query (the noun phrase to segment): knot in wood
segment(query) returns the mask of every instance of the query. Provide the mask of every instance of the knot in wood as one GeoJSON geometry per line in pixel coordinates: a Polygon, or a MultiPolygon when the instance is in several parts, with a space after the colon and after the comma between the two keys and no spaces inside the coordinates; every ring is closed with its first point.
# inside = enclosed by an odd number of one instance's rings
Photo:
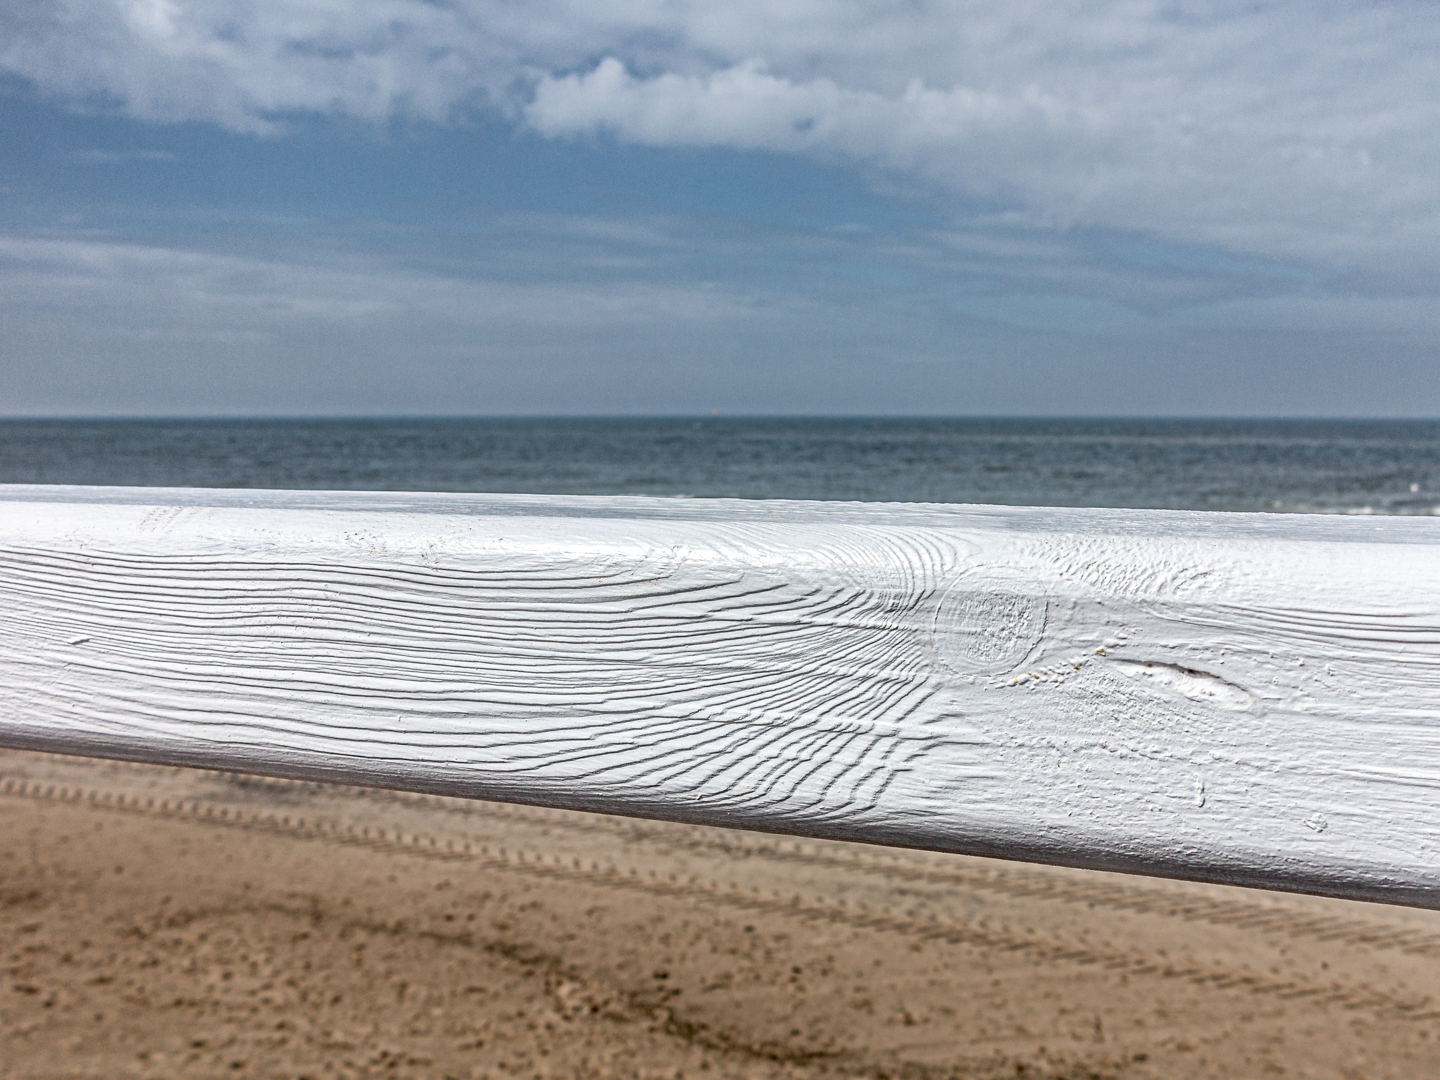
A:
{"type": "Polygon", "coordinates": [[[937,608],[934,626],[935,648],[941,662],[956,673],[974,675],[1003,675],[1022,665],[1041,642],[1046,624],[1046,603],[1042,597],[994,587],[974,574],[968,574],[943,595],[937,608]]]}

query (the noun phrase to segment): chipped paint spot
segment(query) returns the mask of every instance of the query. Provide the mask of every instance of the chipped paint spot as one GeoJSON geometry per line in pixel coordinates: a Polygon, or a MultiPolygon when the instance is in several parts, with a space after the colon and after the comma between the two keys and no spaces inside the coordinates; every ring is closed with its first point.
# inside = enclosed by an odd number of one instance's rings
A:
{"type": "Polygon", "coordinates": [[[1242,687],[1207,672],[1174,664],[1149,661],[1110,660],[1107,665],[1127,677],[1164,691],[1172,691],[1192,701],[1210,704],[1226,709],[1249,710],[1255,705],[1256,697],[1242,687]]]}

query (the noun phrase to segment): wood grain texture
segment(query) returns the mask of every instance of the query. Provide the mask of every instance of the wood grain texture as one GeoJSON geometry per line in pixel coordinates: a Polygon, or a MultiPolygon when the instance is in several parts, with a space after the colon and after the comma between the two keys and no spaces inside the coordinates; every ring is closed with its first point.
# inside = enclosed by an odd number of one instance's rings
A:
{"type": "Polygon", "coordinates": [[[1440,908],[1440,521],[1123,511],[596,498],[0,487],[0,742],[8,746],[215,767],[1280,888],[1440,908]]]}

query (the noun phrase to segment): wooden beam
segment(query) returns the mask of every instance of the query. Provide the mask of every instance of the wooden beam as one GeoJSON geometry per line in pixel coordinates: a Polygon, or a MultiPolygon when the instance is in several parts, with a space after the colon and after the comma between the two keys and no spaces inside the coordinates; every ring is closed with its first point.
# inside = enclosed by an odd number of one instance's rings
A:
{"type": "Polygon", "coordinates": [[[958,506],[11,486],[0,491],[0,745],[323,779],[1440,907],[1440,520],[958,506]]]}

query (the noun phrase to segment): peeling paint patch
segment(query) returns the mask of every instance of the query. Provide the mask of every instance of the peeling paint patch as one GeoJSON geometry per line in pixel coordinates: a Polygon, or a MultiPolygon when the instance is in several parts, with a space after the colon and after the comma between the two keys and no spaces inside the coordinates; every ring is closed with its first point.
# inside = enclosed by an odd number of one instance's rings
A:
{"type": "Polygon", "coordinates": [[[1233,710],[1248,710],[1254,707],[1256,700],[1253,694],[1241,687],[1210,673],[1174,664],[1151,661],[1110,660],[1109,666],[1128,678],[1144,682],[1167,691],[1173,691],[1190,700],[1233,710]]]}

